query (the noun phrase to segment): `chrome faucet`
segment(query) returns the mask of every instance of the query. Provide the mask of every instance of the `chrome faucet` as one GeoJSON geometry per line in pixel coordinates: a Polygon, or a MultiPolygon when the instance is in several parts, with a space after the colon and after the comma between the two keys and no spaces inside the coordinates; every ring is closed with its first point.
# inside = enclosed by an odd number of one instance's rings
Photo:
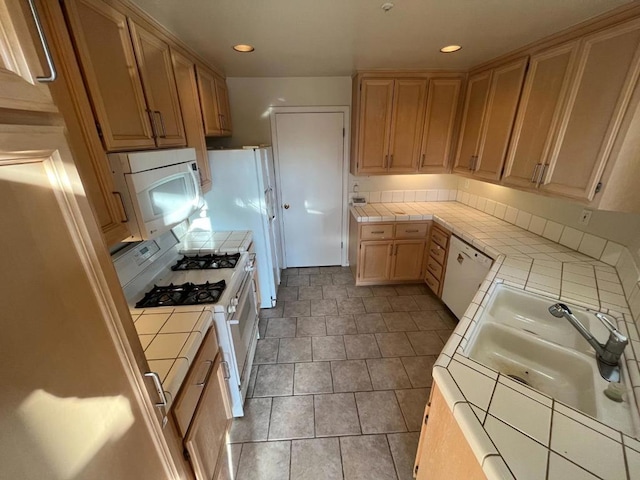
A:
{"type": "Polygon", "coordinates": [[[558,318],[566,318],[580,333],[595,350],[597,363],[601,376],[606,380],[610,382],[620,382],[620,373],[619,360],[628,342],[628,338],[621,333],[603,314],[595,311],[595,315],[609,331],[609,338],[605,344],[601,344],[573,314],[569,307],[562,303],[557,303],[549,307],[549,312],[554,316],[558,318]]]}

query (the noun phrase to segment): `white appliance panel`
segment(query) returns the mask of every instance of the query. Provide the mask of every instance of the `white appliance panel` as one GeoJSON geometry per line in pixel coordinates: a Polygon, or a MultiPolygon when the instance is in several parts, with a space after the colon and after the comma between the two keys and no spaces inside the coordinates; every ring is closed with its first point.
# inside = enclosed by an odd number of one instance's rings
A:
{"type": "Polygon", "coordinates": [[[213,150],[209,151],[209,160],[214,188],[205,194],[207,213],[213,230],[252,230],[258,268],[259,283],[261,291],[261,308],[270,308],[275,305],[277,284],[279,284],[279,272],[274,264],[273,236],[270,230],[267,196],[269,187],[268,178],[265,178],[264,170],[268,170],[268,160],[271,148],[251,149],[213,150]]]}
{"type": "Polygon", "coordinates": [[[449,248],[448,257],[442,296],[443,302],[448,306],[458,319],[461,319],[491,267],[492,259],[483,254],[456,237],[452,236],[449,248]]]}

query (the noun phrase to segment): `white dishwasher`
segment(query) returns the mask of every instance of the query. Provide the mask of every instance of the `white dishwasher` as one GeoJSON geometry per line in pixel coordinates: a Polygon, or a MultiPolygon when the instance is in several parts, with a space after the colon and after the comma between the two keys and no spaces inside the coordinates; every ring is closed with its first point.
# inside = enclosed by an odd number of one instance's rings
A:
{"type": "Polygon", "coordinates": [[[461,240],[455,236],[451,236],[442,295],[442,299],[459,320],[462,317],[487,274],[492,264],[492,259],[461,240]]]}

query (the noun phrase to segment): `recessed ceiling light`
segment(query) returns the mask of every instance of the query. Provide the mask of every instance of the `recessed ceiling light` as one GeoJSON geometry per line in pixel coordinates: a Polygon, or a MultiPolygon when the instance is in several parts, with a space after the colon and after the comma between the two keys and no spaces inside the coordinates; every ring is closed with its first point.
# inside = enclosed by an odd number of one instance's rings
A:
{"type": "Polygon", "coordinates": [[[440,50],[440,52],[445,53],[452,53],[461,50],[462,47],[459,45],[447,45],[449,46],[442,47],[440,50]]]}
{"type": "Polygon", "coordinates": [[[394,6],[395,5],[391,2],[386,2],[381,5],[382,10],[385,12],[387,12],[391,10],[394,6]]]}
{"type": "Polygon", "coordinates": [[[237,44],[239,45],[234,45],[233,48],[235,51],[245,53],[252,52],[256,49],[253,46],[245,44],[237,44]]]}

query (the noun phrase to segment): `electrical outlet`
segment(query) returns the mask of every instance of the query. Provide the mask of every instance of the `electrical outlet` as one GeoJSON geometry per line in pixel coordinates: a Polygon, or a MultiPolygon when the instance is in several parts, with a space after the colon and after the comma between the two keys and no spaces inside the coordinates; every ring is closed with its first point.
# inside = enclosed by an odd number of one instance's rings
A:
{"type": "Polygon", "coordinates": [[[585,226],[589,224],[592,214],[592,211],[593,210],[583,209],[579,221],[580,224],[585,225],[585,226]]]}

